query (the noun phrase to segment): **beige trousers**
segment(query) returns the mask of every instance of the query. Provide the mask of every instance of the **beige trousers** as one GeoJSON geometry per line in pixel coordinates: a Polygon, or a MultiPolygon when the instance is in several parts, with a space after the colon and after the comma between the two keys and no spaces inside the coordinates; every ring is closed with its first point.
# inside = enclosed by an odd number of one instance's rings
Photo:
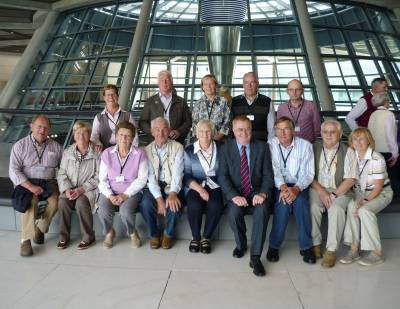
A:
{"type": "MultiPolygon", "coordinates": [[[[354,196],[350,193],[335,198],[333,204],[327,209],[323,205],[316,190],[310,187],[310,194],[309,192],[311,213],[312,229],[312,235],[313,245],[320,245],[322,241],[322,237],[320,229],[321,225],[322,215],[327,210],[328,217],[328,228],[326,248],[330,251],[336,251],[341,241],[343,233],[345,227],[346,213],[347,206],[354,196]]],[[[327,192],[332,192],[333,188],[327,188],[327,192]]]]}
{"type": "Polygon", "coordinates": [[[386,207],[392,200],[393,196],[393,192],[389,185],[375,198],[358,209],[358,217],[354,215],[356,208],[356,201],[364,198],[367,194],[356,193],[356,199],[350,202],[347,214],[347,219],[344,236],[344,243],[348,245],[360,246],[360,250],[366,250],[373,251],[371,250],[381,251],[381,243],[376,214],[386,207]]]}

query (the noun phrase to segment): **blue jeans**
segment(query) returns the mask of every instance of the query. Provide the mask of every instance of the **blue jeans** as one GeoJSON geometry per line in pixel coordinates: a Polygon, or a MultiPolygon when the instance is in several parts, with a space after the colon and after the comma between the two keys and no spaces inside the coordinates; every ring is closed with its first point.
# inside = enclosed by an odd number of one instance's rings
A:
{"type": "Polygon", "coordinates": [[[289,205],[279,202],[279,198],[280,190],[276,190],[277,201],[274,208],[272,229],[269,238],[269,247],[276,249],[279,249],[285,237],[285,234],[290,214],[293,212],[296,218],[299,245],[301,250],[309,249],[312,245],[311,228],[311,219],[309,199],[309,189],[307,188],[299,193],[299,194],[293,203],[289,205]]]}
{"type": "MultiPolygon", "coordinates": [[[[157,204],[155,199],[149,190],[145,189],[142,199],[139,205],[139,210],[142,214],[150,230],[150,235],[153,239],[153,237],[158,237],[160,234],[157,222],[157,204]]],[[[174,231],[176,223],[181,214],[181,210],[177,212],[174,212],[167,208],[166,215],[166,219],[165,234],[170,237],[174,237],[174,231]]],[[[161,190],[163,198],[166,198],[167,195],[164,192],[164,190],[161,190]]]]}

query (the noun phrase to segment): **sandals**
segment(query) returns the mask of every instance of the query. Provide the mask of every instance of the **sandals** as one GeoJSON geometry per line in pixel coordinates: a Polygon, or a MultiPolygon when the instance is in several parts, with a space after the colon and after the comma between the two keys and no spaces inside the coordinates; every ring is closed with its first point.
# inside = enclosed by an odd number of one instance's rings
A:
{"type": "Polygon", "coordinates": [[[201,246],[201,253],[206,254],[210,254],[211,252],[211,245],[209,240],[207,239],[203,239],[200,244],[201,246]]]}
{"type": "Polygon", "coordinates": [[[200,250],[200,241],[196,240],[191,240],[189,246],[189,251],[193,253],[198,253],[200,250]]]}

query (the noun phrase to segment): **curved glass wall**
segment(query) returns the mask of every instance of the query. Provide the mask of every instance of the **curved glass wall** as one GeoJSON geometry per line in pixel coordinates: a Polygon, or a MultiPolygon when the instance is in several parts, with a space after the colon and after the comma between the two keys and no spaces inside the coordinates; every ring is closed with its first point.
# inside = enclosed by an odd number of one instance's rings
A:
{"type": "MultiPolygon", "coordinates": [[[[223,0],[223,6],[240,2],[245,10],[235,22],[220,21],[217,17],[214,22],[204,21],[201,4],[208,1],[186,0],[155,0],[146,34],[145,46],[133,85],[129,105],[137,119],[146,99],[157,91],[157,73],[164,68],[173,72],[175,89],[192,106],[201,95],[200,78],[210,72],[210,59],[217,61],[229,56],[235,59],[231,80],[225,83],[231,88],[231,95],[242,94],[242,75],[249,71],[257,71],[260,79],[260,92],[271,97],[276,107],[287,100],[286,83],[296,77],[306,86],[305,97],[319,103],[302,34],[293,0],[223,0]],[[232,52],[210,51],[207,47],[207,27],[222,26],[240,27],[240,39],[238,49],[232,52]]],[[[55,117],[53,131],[61,142],[68,143],[69,131],[76,118],[91,120],[95,112],[104,108],[99,89],[108,82],[122,86],[129,54],[139,17],[142,1],[114,1],[61,13],[44,52],[39,54],[39,59],[21,90],[21,100],[17,111],[20,115],[3,114],[0,125],[0,140],[15,141],[26,133],[28,112],[36,113],[40,110],[55,117]]],[[[383,75],[390,81],[390,90],[395,110],[400,99],[400,21],[388,10],[349,1],[306,1],[317,43],[327,74],[336,110],[347,111],[368,88],[372,79],[383,75]]]]}

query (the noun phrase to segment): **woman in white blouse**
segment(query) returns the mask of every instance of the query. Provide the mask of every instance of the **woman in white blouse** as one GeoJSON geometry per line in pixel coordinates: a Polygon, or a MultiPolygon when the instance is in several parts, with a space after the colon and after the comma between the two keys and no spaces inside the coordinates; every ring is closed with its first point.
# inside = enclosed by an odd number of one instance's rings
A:
{"type": "Polygon", "coordinates": [[[376,214],[386,207],[392,201],[393,193],[389,181],[386,170],[385,160],[381,154],[375,150],[375,142],[369,130],[365,128],[357,128],[351,134],[349,140],[350,147],[354,148],[356,152],[359,166],[359,178],[355,187],[355,199],[350,202],[348,208],[344,239],[344,243],[350,246],[348,254],[339,261],[342,263],[349,264],[357,260],[359,264],[366,266],[376,265],[383,262],[383,257],[376,214]],[[367,251],[366,255],[361,258],[359,250],[367,251]]]}

